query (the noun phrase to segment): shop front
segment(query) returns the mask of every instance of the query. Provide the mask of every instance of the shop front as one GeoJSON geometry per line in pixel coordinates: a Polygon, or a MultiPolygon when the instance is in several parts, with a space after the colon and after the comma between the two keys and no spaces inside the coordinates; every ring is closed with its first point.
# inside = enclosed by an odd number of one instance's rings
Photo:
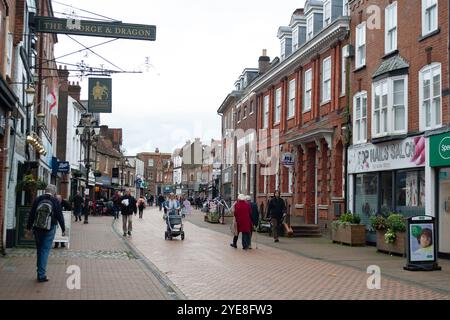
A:
{"type": "Polygon", "coordinates": [[[422,135],[405,139],[376,144],[366,144],[351,146],[348,151],[348,179],[349,185],[348,196],[348,207],[350,211],[359,215],[367,230],[367,242],[376,243],[376,235],[370,225],[370,217],[379,214],[387,216],[391,213],[399,213],[406,217],[425,215],[425,193],[426,189],[425,168],[426,160],[425,139],[422,135]]]}
{"type": "Polygon", "coordinates": [[[450,258],[450,132],[429,137],[429,147],[431,174],[434,178],[435,183],[434,186],[436,188],[435,192],[431,192],[434,198],[434,208],[432,209],[433,215],[437,219],[438,237],[438,251],[443,257],[450,258]]]}

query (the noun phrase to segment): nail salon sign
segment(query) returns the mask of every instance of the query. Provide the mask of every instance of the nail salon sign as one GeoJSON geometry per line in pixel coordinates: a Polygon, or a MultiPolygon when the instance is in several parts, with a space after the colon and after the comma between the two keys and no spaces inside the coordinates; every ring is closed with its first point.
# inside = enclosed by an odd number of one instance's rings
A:
{"type": "Polygon", "coordinates": [[[348,151],[348,174],[366,172],[403,169],[409,168],[420,167],[425,166],[426,155],[425,146],[425,138],[422,136],[418,136],[390,142],[378,144],[363,144],[350,147],[348,151]]]}

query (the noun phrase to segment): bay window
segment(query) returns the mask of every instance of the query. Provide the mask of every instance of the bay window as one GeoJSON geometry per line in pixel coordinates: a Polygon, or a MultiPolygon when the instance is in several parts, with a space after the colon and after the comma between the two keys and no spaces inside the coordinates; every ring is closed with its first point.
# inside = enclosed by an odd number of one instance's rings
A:
{"type": "Polygon", "coordinates": [[[362,23],[356,27],[356,68],[363,67],[366,63],[366,22],[362,23]]]}
{"type": "Polygon", "coordinates": [[[295,111],[296,93],[296,80],[294,79],[289,82],[289,94],[288,101],[289,101],[287,117],[288,119],[293,117],[295,115],[295,111]]]}
{"type": "Polygon", "coordinates": [[[424,36],[438,29],[438,0],[422,0],[422,36],[424,36]]]}
{"type": "Polygon", "coordinates": [[[330,100],[331,98],[331,57],[327,57],[329,58],[324,59],[322,68],[323,72],[322,81],[322,102],[326,102],[330,100]]]}
{"type": "Polygon", "coordinates": [[[389,53],[397,49],[397,1],[385,8],[385,53],[389,53]]]}
{"type": "Polygon", "coordinates": [[[354,108],[353,115],[353,128],[354,126],[353,143],[355,144],[359,143],[363,143],[367,141],[367,92],[363,91],[355,95],[353,104],[354,108]]]}
{"type": "Polygon", "coordinates": [[[373,85],[373,100],[372,123],[372,133],[373,137],[378,137],[393,134],[401,134],[407,132],[408,97],[407,94],[407,76],[399,76],[401,77],[389,78],[378,82],[373,85]]]}
{"type": "Polygon", "coordinates": [[[419,90],[420,112],[420,129],[423,131],[438,128],[442,125],[442,120],[441,75],[441,63],[436,63],[427,66],[422,69],[419,74],[419,90]]]}
{"type": "Polygon", "coordinates": [[[303,110],[306,111],[307,111],[311,110],[312,90],[312,70],[310,69],[305,72],[305,87],[304,92],[305,90],[304,99],[304,106],[303,110]]]}

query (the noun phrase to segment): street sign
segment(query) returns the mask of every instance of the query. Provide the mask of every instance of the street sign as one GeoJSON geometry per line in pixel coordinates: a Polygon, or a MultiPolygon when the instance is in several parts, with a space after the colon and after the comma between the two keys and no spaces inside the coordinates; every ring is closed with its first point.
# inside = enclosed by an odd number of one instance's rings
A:
{"type": "Polygon", "coordinates": [[[294,155],[291,153],[284,153],[281,160],[282,164],[286,167],[289,168],[293,167],[295,163],[294,159],[294,155]]]}
{"type": "Polygon", "coordinates": [[[89,87],[88,112],[93,113],[112,113],[112,79],[108,78],[89,78],[89,87]]]}
{"type": "Polygon", "coordinates": [[[87,36],[117,38],[152,41],[156,41],[156,26],[152,25],[128,24],[117,22],[105,22],[86,20],[67,19],[51,17],[37,16],[34,19],[36,32],[80,35],[87,36]]]}
{"type": "Polygon", "coordinates": [[[430,216],[416,216],[408,219],[407,236],[408,234],[407,255],[408,261],[404,269],[410,271],[428,271],[441,270],[437,263],[437,237],[435,225],[435,218],[430,216]]]}

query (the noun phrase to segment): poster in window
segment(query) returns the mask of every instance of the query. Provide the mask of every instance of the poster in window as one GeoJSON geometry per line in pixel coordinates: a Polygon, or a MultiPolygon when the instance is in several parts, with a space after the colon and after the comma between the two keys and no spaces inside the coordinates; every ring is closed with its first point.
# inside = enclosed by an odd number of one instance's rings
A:
{"type": "Polygon", "coordinates": [[[408,172],[406,178],[406,206],[411,207],[417,207],[418,205],[418,190],[417,173],[415,172],[408,172]]]}
{"type": "Polygon", "coordinates": [[[431,261],[435,261],[434,252],[434,225],[431,223],[427,224],[410,224],[410,240],[411,260],[412,262],[431,261]]]}

